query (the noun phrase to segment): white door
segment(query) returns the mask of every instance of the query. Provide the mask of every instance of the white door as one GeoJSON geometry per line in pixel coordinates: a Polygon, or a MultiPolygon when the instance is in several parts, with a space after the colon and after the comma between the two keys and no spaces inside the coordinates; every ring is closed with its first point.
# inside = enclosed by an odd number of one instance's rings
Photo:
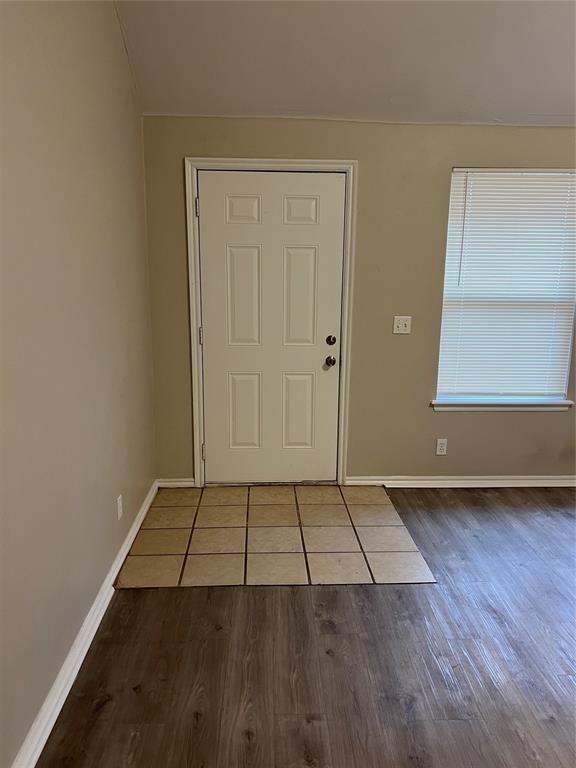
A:
{"type": "Polygon", "coordinates": [[[328,172],[199,171],[198,177],[205,421],[205,478],[207,482],[273,482],[336,479],[337,463],[339,378],[345,187],[345,174],[328,172]]]}

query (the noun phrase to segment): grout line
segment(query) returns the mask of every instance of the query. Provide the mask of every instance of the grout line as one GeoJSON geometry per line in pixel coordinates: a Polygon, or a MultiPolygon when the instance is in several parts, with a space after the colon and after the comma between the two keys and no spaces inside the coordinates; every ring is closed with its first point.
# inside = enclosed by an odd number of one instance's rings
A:
{"type": "MultiPolygon", "coordinates": [[[[313,550],[311,551],[305,550],[305,552],[309,552],[309,554],[350,554],[362,554],[362,550],[332,550],[328,551],[324,550],[318,550],[320,551],[313,550]]],[[[292,551],[290,552],[286,551],[270,552],[263,551],[263,552],[252,553],[255,554],[300,554],[300,552],[296,552],[292,551]]]]}
{"type": "MultiPolygon", "coordinates": [[[[252,551],[248,554],[258,555],[263,554],[268,554],[272,555],[277,554],[303,554],[302,550],[263,550],[259,551],[252,551]]],[[[362,550],[339,550],[329,551],[321,550],[319,551],[311,551],[310,554],[362,554],[362,550]]],[[[191,558],[198,555],[209,555],[238,554],[242,554],[242,551],[236,551],[234,552],[201,552],[190,554],[191,558]]],[[[392,551],[379,551],[374,554],[391,554],[399,551],[396,550],[392,551]]],[[[402,551],[403,553],[416,551],[411,550],[409,551],[402,551]]]]}
{"type": "MultiPolygon", "coordinates": [[[[220,551],[216,552],[208,551],[201,551],[188,554],[188,558],[207,557],[225,557],[245,554],[243,550],[235,550],[233,551],[220,551]]],[[[205,585],[206,586],[220,586],[216,584],[213,585],[209,584],[205,585]]],[[[233,586],[239,586],[242,584],[236,584],[233,586]]]]}
{"type": "Polygon", "coordinates": [[[357,532],[356,527],[350,513],[347,502],[342,493],[340,488],[340,492],[344,500],[344,503],[349,517],[357,540],[371,578],[373,583],[375,584],[377,583],[373,573],[365,551],[363,547],[357,532]]]}
{"type": "MultiPolygon", "coordinates": [[[[194,507],[199,505],[200,501],[200,495],[197,502],[188,503],[184,504],[153,504],[149,507],[148,511],[171,508],[174,509],[184,509],[194,507]]],[[[185,490],[190,490],[188,489],[182,489],[185,490]]]]}
{"type": "MultiPolygon", "coordinates": [[[[247,527],[244,523],[243,525],[194,526],[183,526],[152,528],[142,528],[138,531],[158,531],[181,530],[189,530],[193,527],[199,530],[230,529],[241,529],[247,527]]],[[[348,529],[352,527],[357,528],[407,528],[403,525],[369,525],[363,526],[357,525],[351,524],[344,524],[334,525],[320,524],[306,525],[302,524],[301,528],[339,528],[348,529]]],[[[297,528],[301,524],[291,525],[268,525],[262,524],[260,525],[249,525],[250,528],[297,528]]]]}
{"type": "MultiPolygon", "coordinates": [[[[245,523],[244,525],[229,525],[207,526],[195,526],[196,530],[241,530],[247,527],[245,523]]],[[[283,527],[281,526],[275,526],[278,527],[283,527]]]]}
{"type": "Polygon", "coordinates": [[[311,585],[312,583],[311,579],[310,568],[308,560],[308,554],[304,539],[302,523],[300,513],[298,497],[296,492],[296,488],[297,487],[293,486],[293,490],[295,501],[296,511],[298,520],[298,524],[299,528],[303,551],[308,584],[311,585]]]}
{"type": "Polygon", "coordinates": [[[129,557],[131,558],[152,557],[171,557],[182,556],[186,557],[186,553],[178,552],[172,552],[170,553],[158,553],[136,554],[129,554],[126,559],[129,557]]]}
{"type": "Polygon", "coordinates": [[[186,564],[187,558],[189,555],[189,548],[191,543],[192,535],[195,525],[204,489],[202,487],[200,494],[197,507],[192,521],[192,525],[188,539],[186,550],[184,557],[182,566],[178,581],[177,586],[181,586],[181,583],[186,564]]]}
{"type": "MultiPolygon", "coordinates": [[[[244,554],[244,550],[234,550],[232,551],[215,551],[217,552],[211,551],[204,551],[200,552],[188,553],[188,557],[207,556],[220,556],[227,555],[244,554]]],[[[216,584],[212,586],[217,586],[216,584]]]]}
{"type": "Polygon", "coordinates": [[[248,486],[248,489],[246,497],[246,507],[245,530],[245,539],[244,562],[243,585],[247,585],[247,570],[248,548],[249,515],[250,513],[250,502],[251,486],[248,486]]]}
{"type": "Polygon", "coordinates": [[[138,533],[143,532],[165,531],[178,530],[191,530],[194,526],[193,521],[190,526],[172,526],[152,528],[140,528],[138,533]]]}
{"type": "Polygon", "coordinates": [[[258,503],[254,501],[251,506],[256,508],[260,507],[269,506],[275,507],[286,506],[291,506],[293,502],[262,502],[258,503]]]}
{"type": "Polygon", "coordinates": [[[268,525],[264,524],[258,525],[252,525],[248,527],[253,528],[296,528],[300,527],[305,528],[315,527],[332,528],[342,528],[347,529],[352,526],[347,524],[335,525],[305,525],[298,523],[294,525],[268,525]]]}
{"type": "MultiPolygon", "coordinates": [[[[183,561],[177,586],[181,586],[186,563],[188,557],[239,554],[244,555],[244,579],[242,585],[247,585],[248,536],[250,527],[261,529],[293,528],[297,526],[271,525],[249,526],[250,509],[265,506],[280,507],[293,505],[284,503],[278,504],[263,503],[251,505],[250,498],[252,485],[248,485],[245,506],[245,526],[209,526],[205,528],[199,528],[197,523],[205,489],[200,490],[200,495],[196,503],[181,505],[162,505],[150,506],[148,511],[155,509],[193,509],[193,514],[191,527],[144,528],[145,517],[137,533],[148,531],[189,530],[189,535],[185,552],[133,554],[129,551],[125,560],[129,557],[168,557],[183,556],[183,561]],[[220,530],[224,529],[237,530],[245,527],[244,551],[235,552],[205,552],[189,553],[192,537],[195,530],[220,530]]],[[[341,487],[336,484],[343,502],[335,506],[344,506],[350,521],[348,525],[329,526],[325,525],[303,526],[300,507],[296,491],[297,485],[292,483],[297,520],[306,570],[308,584],[312,586],[308,554],[328,554],[332,555],[353,554],[362,554],[373,583],[378,585],[366,554],[416,553],[423,557],[420,548],[407,550],[365,550],[359,537],[358,530],[365,527],[386,528],[403,528],[408,530],[404,522],[382,525],[357,526],[352,519],[348,503],[344,497],[341,487]],[[310,552],[306,548],[303,530],[309,528],[348,529],[352,527],[360,549],[352,552],[346,550],[310,552]]],[[[300,554],[300,552],[283,551],[264,551],[252,553],[273,555],[288,554],[300,554]]],[[[213,504],[202,507],[228,508],[232,506],[241,507],[241,504],[213,504]]],[[[389,582],[396,584],[429,583],[427,582],[389,582]]],[[[327,584],[349,584],[346,582],[326,582],[327,584]]],[[[320,502],[321,506],[332,502],[320,502]]],[[[396,509],[392,501],[392,506],[396,509]]]]}
{"type": "MultiPolygon", "coordinates": [[[[158,553],[130,554],[129,557],[165,557],[186,556],[191,557],[208,555],[212,556],[234,554],[244,554],[246,550],[235,550],[223,552],[219,551],[192,552],[170,552],[158,553]]],[[[300,554],[309,552],[311,554],[365,554],[362,549],[358,550],[304,550],[261,550],[250,552],[248,554],[300,554]]],[[[422,554],[417,550],[368,550],[366,554],[422,554]]]]}
{"type": "Polygon", "coordinates": [[[237,502],[235,503],[219,503],[221,504],[215,503],[204,503],[202,506],[203,509],[225,508],[236,507],[243,507],[246,502],[237,502]]]}

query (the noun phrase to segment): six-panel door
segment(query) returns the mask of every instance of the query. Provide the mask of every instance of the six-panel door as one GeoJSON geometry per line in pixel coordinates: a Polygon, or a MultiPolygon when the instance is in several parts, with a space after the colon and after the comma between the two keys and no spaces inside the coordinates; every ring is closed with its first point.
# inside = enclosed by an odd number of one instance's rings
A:
{"type": "Polygon", "coordinates": [[[206,458],[205,469],[207,482],[271,482],[336,479],[337,461],[339,371],[345,187],[345,173],[250,172],[246,171],[199,171],[198,180],[200,215],[200,241],[206,458]],[[325,361],[328,356],[336,357],[336,364],[330,367],[325,361]],[[330,335],[337,337],[333,345],[326,343],[330,335]]]}

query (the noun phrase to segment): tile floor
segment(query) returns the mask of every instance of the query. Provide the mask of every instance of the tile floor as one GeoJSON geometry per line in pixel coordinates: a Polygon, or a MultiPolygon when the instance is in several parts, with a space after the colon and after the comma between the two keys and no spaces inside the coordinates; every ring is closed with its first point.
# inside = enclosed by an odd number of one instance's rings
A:
{"type": "Polygon", "coordinates": [[[117,579],[116,588],[182,586],[349,584],[388,583],[392,584],[435,582],[434,578],[411,536],[382,487],[302,485],[241,487],[165,488],[158,491],[117,579]]]}

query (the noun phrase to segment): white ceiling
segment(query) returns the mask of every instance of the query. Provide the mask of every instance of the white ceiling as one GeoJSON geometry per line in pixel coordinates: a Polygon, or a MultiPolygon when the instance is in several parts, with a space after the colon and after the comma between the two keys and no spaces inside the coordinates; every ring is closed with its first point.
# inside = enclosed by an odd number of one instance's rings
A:
{"type": "Polygon", "coordinates": [[[575,123],[575,4],[569,0],[403,0],[372,2],[347,1],[301,2],[183,2],[133,0],[117,4],[144,111],[149,114],[267,116],[293,116],[426,123],[493,123],[539,125],[567,125],[575,123]]]}

